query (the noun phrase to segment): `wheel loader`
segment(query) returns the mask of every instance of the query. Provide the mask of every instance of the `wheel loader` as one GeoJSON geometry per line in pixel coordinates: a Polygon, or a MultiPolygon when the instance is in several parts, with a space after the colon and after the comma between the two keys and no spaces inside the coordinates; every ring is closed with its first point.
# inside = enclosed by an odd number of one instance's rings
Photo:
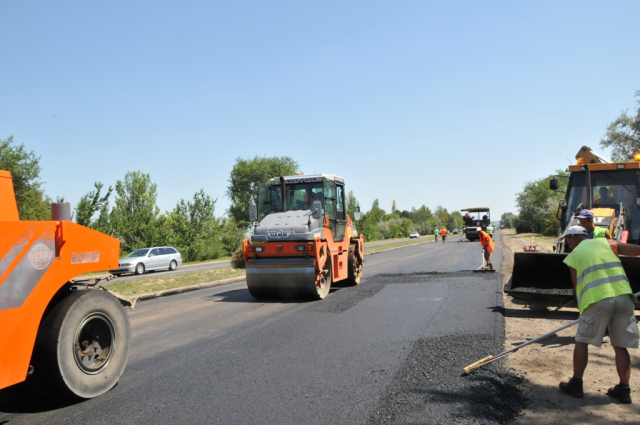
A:
{"type": "Polygon", "coordinates": [[[326,298],[332,285],[359,285],[362,278],[364,258],[364,235],[359,235],[353,222],[346,211],[344,178],[329,174],[315,174],[273,177],[268,183],[259,185],[257,204],[250,207],[250,220],[253,224],[253,235],[243,241],[243,251],[246,268],[246,278],[249,291],[254,298],[308,298],[318,300],[326,298]]]}
{"type": "Polygon", "coordinates": [[[69,203],[52,204],[52,221],[21,221],[19,217],[11,174],[6,171],[0,171],[0,286],[0,389],[26,381],[38,390],[55,394],[87,399],[104,393],[116,385],[125,368],[128,359],[130,343],[130,331],[128,317],[119,300],[106,291],[92,288],[101,277],[76,278],[83,274],[118,268],[120,240],[71,222],[69,203]]]}
{"type": "MultiPolygon", "coordinates": [[[[636,154],[633,161],[625,162],[610,162],[592,152],[590,148],[583,146],[576,156],[577,163],[568,167],[569,175],[565,198],[559,202],[559,237],[554,247],[554,253],[532,253],[522,252],[514,254],[514,264],[512,276],[505,286],[505,291],[515,299],[541,302],[552,305],[557,304],[565,304],[573,298],[573,287],[568,268],[563,261],[570,251],[562,236],[567,227],[579,224],[577,216],[582,209],[589,209],[594,213],[594,225],[607,229],[615,240],[626,243],[640,244],[640,154],[636,154]]],[[[624,257],[620,259],[629,278],[634,294],[640,290],[640,257],[624,257]]],[[[556,177],[550,181],[550,189],[555,190],[560,186],[556,177]]]]}

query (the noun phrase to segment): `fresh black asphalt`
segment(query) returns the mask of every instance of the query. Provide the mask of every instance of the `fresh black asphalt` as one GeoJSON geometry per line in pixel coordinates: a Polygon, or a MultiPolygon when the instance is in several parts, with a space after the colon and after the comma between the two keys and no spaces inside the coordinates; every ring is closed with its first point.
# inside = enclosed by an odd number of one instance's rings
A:
{"type": "MultiPolygon", "coordinates": [[[[50,397],[29,395],[23,385],[0,391],[0,423],[18,424],[155,424],[159,423],[340,424],[424,423],[429,424],[512,423],[527,403],[520,388],[521,380],[495,362],[463,377],[463,367],[485,356],[503,351],[504,329],[500,273],[473,273],[482,259],[478,243],[423,244],[369,256],[365,265],[366,280],[358,287],[334,289],[326,300],[319,302],[256,302],[242,288],[207,290],[144,302],[132,316],[134,343],[130,363],[117,388],[93,400],[73,404],[50,397]],[[173,305],[180,307],[169,322],[158,325],[154,317],[173,305]],[[252,317],[243,321],[233,321],[234,313],[252,317]],[[217,303],[203,300],[212,299],[230,301],[217,303]]],[[[494,265],[500,266],[500,250],[494,253],[494,265]]]]}

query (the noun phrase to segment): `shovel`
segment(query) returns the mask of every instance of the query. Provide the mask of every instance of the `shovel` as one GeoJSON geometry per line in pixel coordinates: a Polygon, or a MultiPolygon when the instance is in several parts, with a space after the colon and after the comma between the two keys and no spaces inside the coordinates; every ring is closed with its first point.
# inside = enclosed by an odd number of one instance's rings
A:
{"type": "MultiPolygon", "coordinates": [[[[521,348],[525,346],[533,343],[543,339],[561,330],[579,323],[580,319],[577,319],[556,329],[544,334],[524,343],[513,348],[496,355],[497,356],[490,355],[468,366],[463,368],[466,375],[470,373],[469,372],[479,367],[500,359],[512,353],[517,351],[521,348]]],[[[633,294],[634,298],[640,296],[640,292],[633,294]]]]}
{"type": "Polygon", "coordinates": [[[483,265],[478,268],[479,269],[474,270],[474,272],[495,272],[495,269],[487,269],[487,264],[485,261],[484,254],[485,250],[483,248],[482,253],[482,259],[483,265]]]}

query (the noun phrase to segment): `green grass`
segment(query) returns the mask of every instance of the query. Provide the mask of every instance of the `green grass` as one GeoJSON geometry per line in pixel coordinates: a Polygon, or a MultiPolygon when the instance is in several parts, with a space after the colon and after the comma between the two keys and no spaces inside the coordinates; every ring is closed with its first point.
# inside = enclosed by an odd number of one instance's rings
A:
{"type": "Polygon", "coordinates": [[[167,276],[147,277],[140,279],[118,282],[106,286],[109,290],[125,296],[138,295],[194,285],[235,277],[240,277],[245,275],[245,269],[234,269],[230,267],[220,268],[167,276]]]}

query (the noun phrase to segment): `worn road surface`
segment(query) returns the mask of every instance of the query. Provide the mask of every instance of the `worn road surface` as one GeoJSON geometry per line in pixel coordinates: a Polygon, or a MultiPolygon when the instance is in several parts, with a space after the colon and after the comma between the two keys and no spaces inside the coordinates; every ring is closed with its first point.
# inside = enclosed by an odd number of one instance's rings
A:
{"type": "MultiPolygon", "coordinates": [[[[156,424],[160,423],[327,424],[430,423],[437,424],[510,423],[527,403],[520,390],[521,379],[502,369],[498,362],[462,377],[462,367],[503,349],[504,325],[499,273],[473,273],[482,262],[479,242],[424,243],[367,256],[364,282],[356,287],[334,289],[324,302],[259,302],[250,296],[243,282],[141,302],[129,313],[133,334],[130,361],[119,384],[107,394],[89,401],[73,402],[29,394],[23,384],[0,391],[0,424],[156,424]]],[[[498,248],[492,257],[498,270],[502,254],[498,248]]]]}

